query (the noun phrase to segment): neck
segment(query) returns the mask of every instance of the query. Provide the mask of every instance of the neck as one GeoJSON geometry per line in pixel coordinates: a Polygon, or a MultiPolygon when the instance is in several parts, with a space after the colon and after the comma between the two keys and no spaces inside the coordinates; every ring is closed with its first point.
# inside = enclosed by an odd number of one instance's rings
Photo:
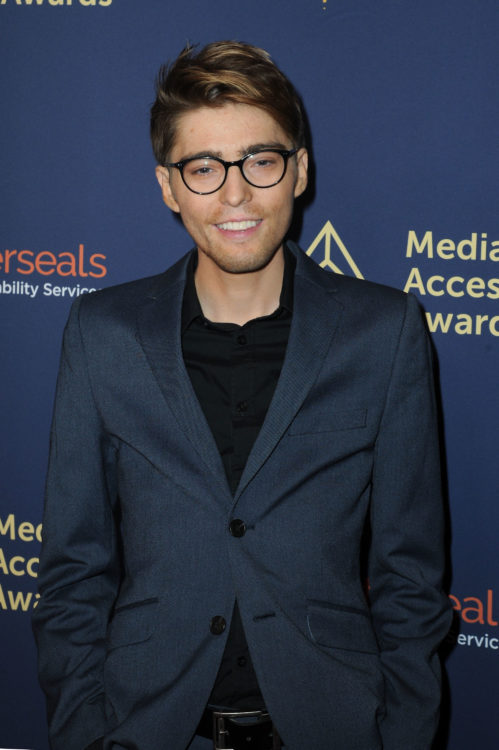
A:
{"type": "Polygon", "coordinates": [[[284,269],[284,255],[281,247],[266,266],[259,270],[246,273],[229,273],[222,270],[210,259],[202,253],[198,251],[198,265],[195,275],[195,285],[202,311],[205,317],[213,322],[235,323],[242,326],[250,320],[272,314],[279,305],[284,269]]]}

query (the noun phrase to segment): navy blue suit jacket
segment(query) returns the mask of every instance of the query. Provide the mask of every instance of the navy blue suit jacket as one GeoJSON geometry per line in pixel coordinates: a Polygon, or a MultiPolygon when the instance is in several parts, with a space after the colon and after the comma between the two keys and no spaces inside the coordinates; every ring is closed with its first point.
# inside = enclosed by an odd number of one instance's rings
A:
{"type": "Polygon", "coordinates": [[[190,742],[213,685],[229,628],[217,636],[209,628],[213,617],[222,616],[229,623],[236,595],[262,693],[288,750],[423,750],[430,747],[438,718],[440,672],[436,648],[449,627],[450,608],[441,588],[443,557],[442,513],[434,399],[428,342],[416,299],[393,289],[325,272],[290,242],[297,259],[294,288],[294,312],[286,356],[276,391],[234,497],[229,490],[220,456],[186,372],[181,351],[180,320],[187,256],[163,274],[80,297],[74,304],[65,334],[53,424],[40,571],[40,601],[34,615],[41,681],[47,696],[53,750],[80,750],[101,735],[106,749],[183,750],[190,742]],[[243,519],[248,531],[238,539],[228,529],[232,518],[243,519]],[[367,538],[371,540],[367,562],[370,588],[367,598],[362,560],[367,538]]]}

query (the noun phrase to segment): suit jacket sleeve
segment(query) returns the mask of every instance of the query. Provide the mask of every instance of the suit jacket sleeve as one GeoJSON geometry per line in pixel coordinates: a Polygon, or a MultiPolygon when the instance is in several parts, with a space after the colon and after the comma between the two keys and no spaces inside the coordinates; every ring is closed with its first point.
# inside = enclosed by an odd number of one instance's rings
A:
{"type": "Polygon", "coordinates": [[[441,589],[444,558],[443,514],[435,402],[433,387],[430,347],[418,303],[408,294],[405,319],[401,330],[382,419],[376,442],[371,512],[371,550],[369,570],[371,611],[381,653],[381,663],[384,676],[386,713],[380,724],[384,750],[429,750],[438,722],[440,698],[440,665],[436,650],[450,627],[451,612],[449,601],[441,589]]]}
{"type": "Polygon", "coordinates": [[[39,651],[39,677],[47,698],[50,740],[53,750],[81,750],[106,733],[102,674],[107,624],[119,581],[119,571],[113,505],[115,493],[113,486],[113,449],[103,430],[99,414],[92,395],[79,323],[80,297],[74,305],[65,331],[51,435],[51,447],[46,492],[39,580],[40,601],[34,611],[33,624],[39,651]]]}

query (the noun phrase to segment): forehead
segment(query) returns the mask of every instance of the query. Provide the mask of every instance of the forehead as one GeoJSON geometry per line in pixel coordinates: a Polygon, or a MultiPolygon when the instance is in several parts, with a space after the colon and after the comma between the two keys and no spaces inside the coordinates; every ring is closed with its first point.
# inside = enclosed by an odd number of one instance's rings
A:
{"type": "Polygon", "coordinates": [[[291,140],[273,117],[263,109],[250,105],[229,103],[218,107],[200,107],[181,114],[177,120],[175,137],[171,157],[175,161],[205,152],[228,159],[238,158],[255,146],[272,146],[287,149],[291,147],[291,140]]]}

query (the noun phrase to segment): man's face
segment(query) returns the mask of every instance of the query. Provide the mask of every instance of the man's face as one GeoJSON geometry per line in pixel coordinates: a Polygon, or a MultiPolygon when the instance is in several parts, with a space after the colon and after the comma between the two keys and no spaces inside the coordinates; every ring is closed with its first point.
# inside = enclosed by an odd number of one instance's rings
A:
{"type": "MultiPolygon", "coordinates": [[[[307,181],[307,151],[301,148],[296,155],[289,158],[286,173],[280,183],[269,188],[254,187],[245,181],[238,167],[229,168],[225,183],[218,191],[207,195],[199,195],[192,192],[184,185],[179,170],[157,167],[156,172],[165,203],[174,211],[180,214],[183,222],[199,251],[199,263],[215,266],[228,273],[244,273],[263,269],[280,249],[291,221],[294,199],[304,191],[307,181]]],[[[204,155],[217,156],[227,161],[237,160],[249,153],[271,147],[289,150],[293,146],[289,137],[269,114],[257,107],[238,104],[228,104],[217,108],[203,107],[181,115],[177,124],[177,133],[169,161],[176,162],[193,156],[204,155]]]]}

